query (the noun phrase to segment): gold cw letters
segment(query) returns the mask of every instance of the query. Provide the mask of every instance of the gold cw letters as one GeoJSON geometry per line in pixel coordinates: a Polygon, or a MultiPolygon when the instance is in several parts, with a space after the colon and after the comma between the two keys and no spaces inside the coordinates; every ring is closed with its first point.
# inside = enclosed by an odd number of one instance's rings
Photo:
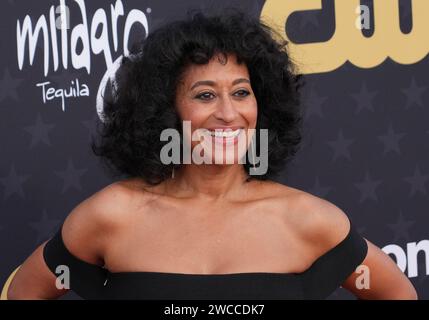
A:
{"type": "Polygon", "coordinates": [[[274,28],[283,37],[289,41],[289,52],[291,57],[295,62],[300,72],[305,74],[330,72],[344,64],[347,60],[356,66],[362,68],[372,68],[381,64],[389,57],[394,61],[401,64],[413,64],[424,58],[429,52],[429,0],[412,0],[412,31],[406,35],[400,31],[399,7],[398,0],[374,0],[374,20],[375,26],[373,36],[365,37],[355,23],[358,16],[355,9],[361,5],[360,0],[333,0],[335,5],[335,32],[327,42],[295,44],[287,37],[285,26],[288,17],[295,11],[322,10],[322,0],[267,0],[261,12],[261,19],[274,28]]]}

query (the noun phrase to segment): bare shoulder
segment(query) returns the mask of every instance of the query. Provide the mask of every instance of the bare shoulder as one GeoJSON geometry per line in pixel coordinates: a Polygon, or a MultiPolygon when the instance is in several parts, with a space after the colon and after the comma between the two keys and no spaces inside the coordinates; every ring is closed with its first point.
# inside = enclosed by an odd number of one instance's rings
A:
{"type": "Polygon", "coordinates": [[[69,228],[75,223],[85,221],[85,224],[90,225],[94,225],[100,227],[108,227],[109,225],[113,225],[120,221],[126,213],[128,208],[132,205],[135,200],[133,193],[127,185],[122,181],[114,182],[104,187],[79,203],[69,214],[66,219],[69,228]]]}
{"type": "Polygon", "coordinates": [[[312,241],[320,241],[329,245],[336,244],[345,238],[350,228],[350,222],[348,217],[344,211],[332,202],[309,193],[301,191],[297,196],[293,206],[294,210],[292,215],[297,222],[297,227],[301,229],[305,237],[312,241]]]}
{"type": "Polygon", "coordinates": [[[108,185],[93,194],[81,202],[67,215],[62,228],[62,234],[65,245],[77,257],[90,263],[102,264],[102,258],[106,249],[106,245],[114,235],[122,226],[126,226],[133,208],[138,206],[141,201],[144,191],[137,192],[132,182],[127,180],[121,180],[108,185]]]}
{"type": "Polygon", "coordinates": [[[290,228],[294,230],[294,234],[310,246],[316,248],[320,254],[330,249],[343,240],[350,230],[350,220],[344,211],[332,202],[302,190],[277,183],[273,183],[269,187],[283,208],[289,208],[283,212],[285,222],[290,228]]]}

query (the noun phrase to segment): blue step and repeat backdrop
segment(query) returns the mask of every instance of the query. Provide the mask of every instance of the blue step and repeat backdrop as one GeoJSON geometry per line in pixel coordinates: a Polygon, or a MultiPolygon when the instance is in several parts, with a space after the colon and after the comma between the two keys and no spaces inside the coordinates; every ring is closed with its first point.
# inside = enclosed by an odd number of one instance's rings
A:
{"type": "MultiPolygon", "coordinates": [[[[71,210],[80,202],[112,181],[101,168],[97,158],[92,154],[89,144],[101,111],[100,97],[121,56],[127,55],[134,41],[141,39],[166,22],[186,16],[190,8],[222,11],[227,6],[234,6],[264,20],[279,30],[290,42],[290,52],[306,79],[303,104],[305,108],[305,136],[302,149],[291,164],[287,175],[279,177],[278,181],[306,191],[333,202],[347,213],[364,236],[387,252],[414,284],[421,299],[429,298],[429,41],[429,0],[423,0],[239,0],[206,1],[200,0],[102,0],[3,0],[0,12],[0,114],[0,290],[13,272],[35,248],[50,237],[71,210]]],[[[345,289],[339,288],[329,299],[354,299],[345,289]]],[[[78,298],[71,293],[64,298],[78,298]]]]}

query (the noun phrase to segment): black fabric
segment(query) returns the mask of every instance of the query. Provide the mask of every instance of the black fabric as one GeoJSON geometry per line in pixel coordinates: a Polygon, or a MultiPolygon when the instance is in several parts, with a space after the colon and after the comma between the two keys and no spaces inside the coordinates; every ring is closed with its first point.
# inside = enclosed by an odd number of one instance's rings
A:
{"type": "Polygon", "coordinates": [[[325,299],[343,283],[346,278],[354,272],[357,266],[361,264],[366,256],[368,248],[365,240],[356,230],[350,220],[350,229],[345,238],[339,243],[320,257],[304,273],[275,273],[263,272],[223,274],[194,274],[151,272],[110,272],[105,268],[88,263],[72,255],[64,245],[61,234],[61,228],[46,245],[43,253],[46,263],[51,271],[55,274],[55,270],[58,265],[67,265],[70,269],[70,286],[72,290],[84,299],[142,299],[146,300],[155,299],[214,299],[218,300],[237,299],[325,299]]]}
{"type": "Polygon", "coordinates": [[[368,246],[365,240],[357,231],[351,223],[350,229],[345,239],[336,246],[317,259],[310,268],[301,274],[304,294],[306,299],[318,299],[329,296],[333,292],[343,283],[345,279],[355,271],[356,267],[360,265],[367,255],[368,246]]]}
{"type": "Polygon", "coordinates": [[[86,262],[72,255],[65,246],[62,237],[62,227],[57,232],[46,244],[43,251],[44,260],[51,271],[57,276],[56,269],[58,265],[64,265],[68,267],[70,272],[70,289],[71,289],[84,299],[103,299],[104,289],[103,285],[106,279],[107,270],[101,267],[86,262]]]}

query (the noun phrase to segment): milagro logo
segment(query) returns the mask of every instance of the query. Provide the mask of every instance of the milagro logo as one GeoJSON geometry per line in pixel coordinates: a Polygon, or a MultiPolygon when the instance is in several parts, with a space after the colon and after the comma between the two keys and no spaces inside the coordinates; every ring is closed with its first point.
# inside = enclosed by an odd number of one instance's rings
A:
{"type": "MultiPolygon", "coordinates": [[[[59,0],[58,5],[51,5],[48,15],[42,15],[35,21],[28,15],[21,21],[17,20],[16,28],[17,50],[17,61],[19,70],[23,70],[26,61],[32,67],[36,53],[36,49],[43,51],[44,78],[48,76],[50,71],[57,71],[61,67],[66,71],[69,67],[69,56],[72,69],[78,70],[84,68],[90,76],[91,72],[91,57],[103,54],[106,67],[106,71],[101,80],[97,93],[97,112],[102,118],[102,96],[109,79],[114,86],[114,75],[121,62],[121,57],[129,55],[128,47],[131,30],[135,24],[140,24],[144,29],[147,37],[149,30],[148,21],[146,15],[143,11],[135,9],[130,10],[125,17],[124,3],[120,0],[111,5],[108,12],[102,8],[98,8],[91,17],[88,17],[85,0],[77,0],[66,2],[66,0],[59,0]],[[73,21],[82,21],[71,28],[70,23],[71,11],[80,13],[80,19],[73,17],[73,21]],[[124,23],[123,31],[118,28],[122,19],[124,23]],[[123,39],[122,44],[118,42],[121,30],[123,39]],[[112,39],[113,47],[112,49],[108,40],[112,39]],[[120,49],[121,54],[114,59],[120,49]]],[[[65,112],[65,100],[69,98],[77,98],[90,95],[89,86],[76,78],[70,84],[70,88],[55,88],[48,79],[44,79],[36,84],[41,92],[43,103],[56,99],[61,99],[62,108],[65,112]]],[[[147,13],[152,12],[149,7],[147,13]]]]}

